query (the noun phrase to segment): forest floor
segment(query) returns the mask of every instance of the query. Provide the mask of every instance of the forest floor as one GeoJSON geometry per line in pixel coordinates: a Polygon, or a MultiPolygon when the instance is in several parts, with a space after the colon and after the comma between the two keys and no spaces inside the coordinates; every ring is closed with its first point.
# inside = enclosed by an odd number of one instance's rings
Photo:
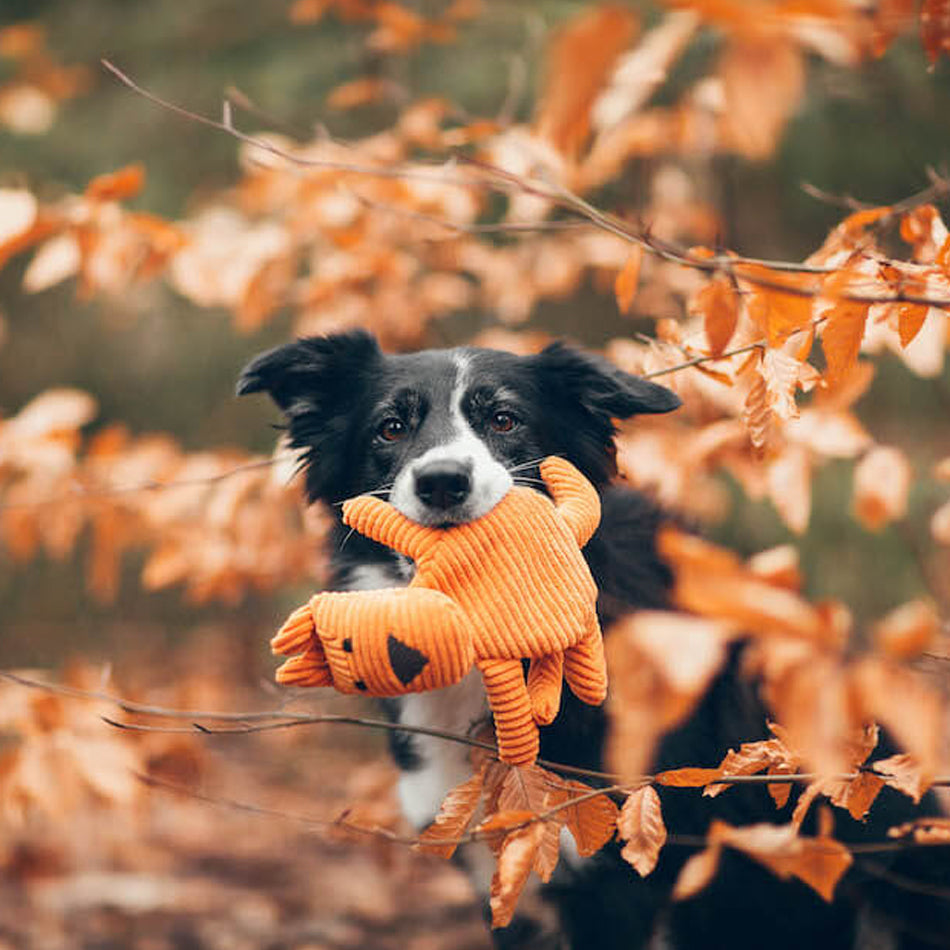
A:
{"type": "MultiPolygon", "coordinates": [[[[394,791],[395,772],[378,737],[349,727],[308,727],[258,735],[202,736],[180,732],[128,732],[106,724],[101,716],[124,718],[113,706],[0,682],[0,950],[251,950],[346,950],[350,948],[483,950],[491,945],[478,903],[464,874],[451,863],[376,837],[359,838],[325,825],[345,816],[349,822],[410,832],[400,821],[394,791]]],[[[108,692],[175,708],[244,710],[276,708],[276,696],[219,670],[209,675],[206,659],[222,646],[213,638],[160,668],[141,665],[131,693],[110,682],[108,692]],[[149,687],[145,670],[176,685],[149,687]],[[193,671],[175,679],[175,668],[193,671]]],[[[294,709],[343,712],[348,699],[303,696],[294,709]]],[[[65,672],[65,682],[83,689],[98,689],[95,670],[80,668],[65,672]]]]}

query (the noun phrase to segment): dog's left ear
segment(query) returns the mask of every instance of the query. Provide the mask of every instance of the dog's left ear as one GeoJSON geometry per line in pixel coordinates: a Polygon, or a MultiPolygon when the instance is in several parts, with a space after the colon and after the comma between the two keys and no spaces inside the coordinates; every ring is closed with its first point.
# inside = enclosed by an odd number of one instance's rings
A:
{"type": "Polygon", "coordinates": [[[583,353],[561,343],[555,343],[543,350],[536,358],[547,388],[553,388],[576,402],[594,416],[625,419],[638,414],[666,413],[676,409],[682,404],[680,398],[668,388],[622,371],[605,360],[583,353]]]}
{"type": "Polygon", "coordinates": [[[381,352],[374,337],[363,330],[326,336],[304,338],[260,354],[245,367],[237,385],[237,395],[266,392],[285,414],[291,447],[304,450],[306,487],[311,500],[321,499],[331,502],[347,497],[352,469],[350,451],[365,392],[378,368],[381,352]]]}
{"type": "Polygon", "coordinates": [[[327,412],[335,408],[333,404],[339,396],[352,396],[353,384],[359,373],[372,368],[381,356],[375,337],[364,330],[321,337],[307,337],[275,348],[258,355],[242,371],[236,389],[238,396],[259,392],[267,392],[282,411],[291,415],[302,409],[327,412]]]}

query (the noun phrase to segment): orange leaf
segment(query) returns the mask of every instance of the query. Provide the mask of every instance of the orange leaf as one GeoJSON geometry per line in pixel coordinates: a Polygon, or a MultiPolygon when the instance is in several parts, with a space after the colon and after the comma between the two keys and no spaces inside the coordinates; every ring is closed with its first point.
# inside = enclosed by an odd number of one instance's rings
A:
{"type": "Polygon", "coordinates": [[[900,303],[898,307],[898,331],[901,344],[904,348],[914,339],[920,330],[926,318],[929,308],[922,304],[900,303]]]}
{"type": "Polygon", "coordinates": [[[860,770],[854,779],[835,783],[826,792],[834,805],[847,809],[851,816],[857,821],[863,820],[881,789],[885,784],[885,780],[879,775],[860,770]]]}
{"type": "Polygon", "coordinates": [[[539,136],[546,138],[563,154],[574,155],[581,150],[589,135],[591,106],[607,79],[618,55],[630,45],[638,28],[638,18],[628,6],[617,3],[601,3],[582,12],[559,31],[548,51],[545,82],[536,116],[536,126],[539,136]]]}
{"type": "Polygon", "coordinates": [[[922,818],[890,828],[888,832],[888,837],[902,837],[911,836],[917,842],[930,844],[945,843],[950,843],[950,818],[944,817],[922,818]]]}
{"type": "Polygon", "coordinates": [[[834,385],[842,381],[855,366],[863,337],[870,304],[847,300],[844,295],[852,291],[854,282],[865,278],[847,271],[841,271],[827,278],[824,287],[825,294],[837,301],[826,315],[826,321],[822,334],[822,343],[828,367],[827,374],[828,382],[834,385]]]}
{"type": "Polygon", "coordinates": [[[714,844],[703,851],[691,857],[682,867],[672,892],[673,900],[683,900],[693,896],[704,889],[713,878],[718,867],[721,850],[719,845],[714,844]]]}
{"type": "Polygon", "coordinates": [[[721,769],[717,768],[706,768],[688,767],[661,772],[654,776],[654,782],[667,787],[693,788],[704,787],[723,777],[721,769]]]}
{"type": "MultiPolygon", "coordinates": [[[[567,807],[560,812],[565,816],[566,826],[574,839],[579,854],[584,857],[594,854],[614,836],[617,823],[618,809],[614,802],[605,794],[590,798],[567,807]]],[[[592,791],[590,787],[578,782],[567,782],[568,793],[586,794],[592,791]]]]}
{"type": "Polygon", "coordinates": [[[642,248],[638,245],[634,245],[626,263],[618,273],[615,281],[614,290],[619,309],[622,314],[628,313],[636,294],[643,254],[642,248]]]}
{"type": "Polygon", "coordinates": [[[897,660],[911,659],[917,657],[931,645],[940,629],[940,617],[932,603],[924,600],[914,600],[901,605],[892,611],[876,625],[874,632],[874,641],[879,651],[897,660]]]}
{"type": "Polygon", "coordinates": [[[376,77],[363,77],[334,87],[328,94],[326,98],[326,104],[328,108],[336,110],[346,110],[382,101],[390,93],[392,84],[387,80],[376,77]]]}
{"type": "Polygon", "coordinates": [[[923,0],[920,11],[920,31],[922,44],[931,64],[935,64],[942,54],[950,54],[950,0],[923,0]]]}
{"type": "Polygon", "coordinates": [[[854,477],[854,509],[856,517],[868,530],[877,531],[889,523],[903,518],[906,513],[912,476],[910,464],[903,452],[894,447],[876,446],[864,456],[855,468],[854,477]]]}
{"type": "Polygon", "coordinates": [[[770,347],[780,347],[791,334],[808,326],[812,318],[814,295],[817,289],[817,282],[813,276],[805,274],[800,275],[774,271],[761,265],[745,264],[734,267],[738,277],[747,276],[763,283],[752,283],[747,302],[749,315],[766,335],[770,347]]]}
{"type": "Polygon", "coordinates": [[[855,691],[863,704],[865,717],[876,720],[889,730],[897,742],[919,761],[925,774],[931,774],[938,768],[942,758],[944,727],[943,701],[937,689],[922,675],[876,656],[867,656],[855,665],[852,678],[855,691]]]}
{"type": "MultiPolygon", "coordinates": [[[[730,749],[722,761],[718,769],[721,777],[756,774],[771,764],[782,759],[782,753],[787,751],[779,740],[763,740],[758,742],[742,744],[738,751],[730,749]]],[[[711,783],[704,790],[703,795],[707,797],[715,797],[730,787],[730,785],[711,783]]]]}
{"type": "Polygon", "coordinates": [[[707,284],[697,294],[695,304],[704,317],[704,324],[711,355],[718,356],[724,352],[735,331],[739,313],[735,289],[727,279],[718,279],[707,284]]]}
{"type": "Polygon", "coordinates": [[[457,843],[438,844],[445,839],[455,839],[464,834],[476,811],[481,800],[485,771],[484,765],[479,771],[464,782],[452,789],[443,801],[438,814],[431,825],[423,831],[416,846],[421,851],[439,855],[447,859],[451,857],[457,847],[457,843]]]}
{"type": "Polygon", "coordinates": [[[674,599],[679,606],[703,615],[733,622],[742,628],[765,636],[780,634],[810,640],[821,640],[827,635],[823,618],[812,606],[793,593],[766,583],[747,570],[732,553],[695,537],[664,528],[658,539],[660,554],[673,567],[675,576],[674,599]]]}
{"type": "Polygon", "coordinates": [[[95,177],[88,184],[85,190],[85,196],[94,201],[116,201],[134,196],[140,192],[145,182],[145,170],[141,164],[136,163],[124,167],[114,172],[95,177]]]}
{"type": "Polygon", "coordinates": [[[804,87],[804,69],[802,53],[795,44],[776,35],[763,38],[743,39],[734,33],[720,61],[718,70],[724,85],[726,126],[730,134],[729,142],[735,150],[751,159],[765,159],[774,151],[786,123],[799,103],[804,87]]]}
{"type": "Polygon", "coordinates": [[[498,856],[496,870],[491,883],[490,901],[493,928],[504,927],[511,921],[521,892],[527,880],[544,836],[545,830],[542,823],[537,823],[512,832],[505,838],[498,856]]]}
{"type": "Polygon", "coordinates": [[[719,832],[721,841],[755,859],[781,878],[796,877],[811,887],[827,901],[832,900],[836,885],[853,861],[848,849],[843,844],[827,837],[799,838],[793,825],[778,826],[769,824],[759,824],[740,828],[724,827],[719,832]]]}
{"type": "Polygon", "coordinates": [[[882,776],[885,783],[911,798],[917,804],[930,786],[930,781],[924,774],[918,763],[909,755],[902,753],[874,762],[872,766],[875,772],[882,776]]]}
{"type": "Polygon", "coordinates": [[[772,420],[772,415],[767,384],[761,372],[757,372],[743,406],[742,417],[748,432],[752,445],[757,449],[762,450],[767,442],[772,420]]]}
{"type": "Polygon", "coordinates": [[[630,794],[624,803],[617,822],[618,835],[626,842],[621,852],[622,857],[631,864],[640,875],[645,877],[653,871],[656,866],[660,851],[667,840],[667,831],[663,820],[659,796],[651,786],[646,785],[630,794]]]}

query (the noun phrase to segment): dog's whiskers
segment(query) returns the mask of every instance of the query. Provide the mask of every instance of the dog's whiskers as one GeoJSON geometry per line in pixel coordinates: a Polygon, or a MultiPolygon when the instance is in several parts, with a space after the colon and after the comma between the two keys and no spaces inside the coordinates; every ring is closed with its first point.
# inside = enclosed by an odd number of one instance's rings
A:
{"type": "Polygon", "coordinates": [[[355,532],[356,528],[350,528],[340,545],[339,550],[342,551],[348,541],[355,532]]]}
{"type": "Polygon", "coordinates": [[[525,476],[514,476],[513,479],[514,484],[518,485],[531,486],[536,485],[541,486],[545,486],[546,483],[542,480],[525,476]]]}
{"type": "Polygon", "coordinates": [[[545,457],[539,457],[516,465],[508,467],[507,470],[510,474],[536,466],[542,461],[543,461],[545,457]]]}
{"type": "MultiPolygon", "coordinates": [[[[383,497],[383,498],[390,493],[394,485],[385,485],[375,489],[367,490],[360,493],[361,495],[365,495],[383,497]]],[[[348,499],[333,503],[332,507],[342,507],[348,499]]]]}

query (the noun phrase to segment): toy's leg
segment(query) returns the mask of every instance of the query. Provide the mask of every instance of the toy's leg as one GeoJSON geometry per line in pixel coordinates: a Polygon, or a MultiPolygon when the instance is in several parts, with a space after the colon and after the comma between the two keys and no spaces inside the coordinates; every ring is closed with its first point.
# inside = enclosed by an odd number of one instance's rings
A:
{"type": "Polygon", "coordinates": [[[497,743],[501,760],[512,765],[530,765],[535,761],[539,748],[539,736],[520,660],[489,659],[478,661],[478,667],[483,677],[487,695],[494,719],[497,743]]]}
{"type": "Polygon", "coordinates": [[[283,655],[299,654],[286,661],[275,673],[276,681],[284,685],[320,687],[333,685],[329,664],[316,633],[311,609],[308,603],[292,613],[271,642],[272,652],[283,655]]]}
{"type": "Polygon", "coordinates": [[[563,653],[556,652],[532,659],[527,679],[527,688],[530,698],[535,721],[542,725],[550,724],[557,716],[560,706],[563,677],[563,653]]]}
{"type": "Polygon", "coordinates": [[[309,603],[296,609],[287,619],[276,635],[272,639],[270,643],[272,651],[276,654],[291,656],[304,650],[314,643],[316,631],[311,607],[309,603]]]}
{"type": "Polygon", "coordinates": [[[591,705],[600,705],[606,697],[607,687],[607,677],[602,638],[599,626],[595,621],[585,636],[577,645],[564,652],[564,676],[575,695],[584,702],[591,705]]]}
{"type": "Polygon", "coordinates": [[[332,679],[328,661],[321,647],[312,647],[302,654],[293,657],[280,666],[275,673],[275,680],[282,685],[316,687],[332,686],[332,679]]]}

